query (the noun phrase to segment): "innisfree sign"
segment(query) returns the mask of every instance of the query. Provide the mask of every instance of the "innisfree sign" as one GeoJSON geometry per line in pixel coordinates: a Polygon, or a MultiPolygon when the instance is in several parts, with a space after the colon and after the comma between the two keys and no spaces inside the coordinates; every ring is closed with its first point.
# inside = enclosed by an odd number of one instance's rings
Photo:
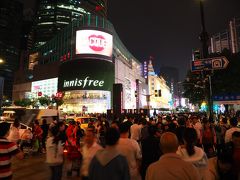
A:
{"type": "Polygon", "coordinates": [[[211,70],[215,70],[224,69],[228,66],[229,62],[227,58],[223,56],[222,57],[218,57],[203,59],[195,60],[191,62],[191,69],[193,72],[198,71],[211,70]]]}

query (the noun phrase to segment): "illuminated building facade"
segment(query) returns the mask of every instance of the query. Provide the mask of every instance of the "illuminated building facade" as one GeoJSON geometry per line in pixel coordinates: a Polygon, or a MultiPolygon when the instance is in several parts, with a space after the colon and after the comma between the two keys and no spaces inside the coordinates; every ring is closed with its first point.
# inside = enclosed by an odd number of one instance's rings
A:
{"type": "MultiPolygon", "coordinates": [[[[0,64],[0,77],[4,78],[4,85],[3,94],[7,99],[11,99],[12,95],[13,78],[13,74],[16,69],[18,68],[19,62],[19,57],[20,39],[21,33],[23,5],[19,2],[15,0],[1,0],[0,7],[0,58],[2,62],[0,64]]],[[[3,98],[1,97],[0,97],[1,100],[3,98]]]]}
{"type": "MultiPolygon", "coordinates": [[[[31,51],[25,64],[25,69],[20,70],[16,73],[13,96],[14,100],[27,97],[31,94],[38,94],[38,92],[46,92],[54,94],[59,91],[64,93],[64,104],[60,107],[66,112],[81,112],[87,109],[87,113],[101,112],[105,112],[113,107],[113,85],[117,83],[122,85],[122,103],[122,109],[136,109],[137,106],[135,94],[137,88],[139,92],[139,108],[146,106],[146,98],[141,94],[148,94],[148,89],[141,71],[141,64],[127,49],[123,44],[114,29],[112,24],[104,18],[88,14],[73,21],[51,40],[45,44],[31,51]],[[51,79],[52,84],[46,85],[51,79]],[[44,85],[43,80],[47,80],[44,85]],[[56,83],[58,87],[56,91],[56,83]]],[[[40,93],[43,95],[50,95],[45,93],[40,93]]]]}
{"type": "Polygon", "coordinates": [[[34,34],[34,47],[38,47],[44,44],[51,39],[67,25],[71,23],[72,21],[76,20],[84,15],[89,14],[97,15],[106,18],[107,8],[107,0],[54,0],[56,1],[50,0],[40,0],[38,9],[37,13],[36,22],[33,28],[34,34]]]}
{"type": "Polygon", "coordinates": [[[148,64],[148,81],[150,100],[150,109],[157,109],[166,108],[170,108],[170,104],[172,97],[169,86],[167,84],[164,78],[161,76],[156,75],[153,68],[151,60],[150,60],[148,64]]]}
{"type": "Polygon", "coordinates": [[[232,53],[238,53],[240,50],[240,18],[233,18],[229,23],[229,28],[226,30],[222,32],[215,34],[211,37],[211,45],[210,49],[211,53],[218,53],[222,52],[223,49],[227,49],[231,50],[232,53]]]}

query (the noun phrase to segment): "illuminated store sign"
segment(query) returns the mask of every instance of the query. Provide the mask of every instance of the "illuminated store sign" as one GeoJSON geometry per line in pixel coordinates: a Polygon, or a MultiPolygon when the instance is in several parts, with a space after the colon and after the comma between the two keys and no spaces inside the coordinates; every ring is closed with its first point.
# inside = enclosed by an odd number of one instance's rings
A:
{"type": "Polygon", "coordinates": [[[76,54],[95,54],[102,55],[110,57],[112,56],[113,43],[113,39],[112,35],[101,31],[93,30],[80,30],[76,32],[76,54]]]}
{"type": "Polygon", "coordinates": [[[39,94],[46,95],[50,97],[54,94],[55,95],[57,91],[58,79],[59,78],[51,78],[53,79],[49,79],[38,81],[36,81],[32,82],[31,91],[33,94],[33,96],[38,96],[39,94]]]}
{"type": "Polygon", "coordinates": [[[60,68],[58,83],[58,89],[59,91],[80,90],[100,90],[111,91],[114,81],[114,65],[112,62],[101,60],[96,61],[95,59],[84,59],[84,61],[82,59],[70,61],[61,64],[60,68]]]}
{"type": "Polygon", "coordinates": [[[89,79],[89,76],[87,76],[84,80],[80,80],[77,78],[74,80],[72,80],[68,81],[64,80],[64,84],[63,87],[81,87],[82,85],[82,88],[85,88],[86,86],[90,87],[92,86],[96,87],[97,86],[102,87],[104,85],[104,81],[94,80],[89,79]]]}

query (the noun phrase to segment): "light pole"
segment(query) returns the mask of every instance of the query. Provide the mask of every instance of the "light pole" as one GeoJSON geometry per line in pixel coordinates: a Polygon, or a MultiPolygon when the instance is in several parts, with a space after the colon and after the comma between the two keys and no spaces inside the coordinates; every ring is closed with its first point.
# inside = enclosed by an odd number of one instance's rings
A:
{"type": "MultiPolygon", "coordinates": [[[[205,0],[199,0],[200,9],[201,21],[201,26],[202,30],[200,34],[199,38],[201,42],[201,54],[203,59],[208,57],[208,44],[209,38],[208,34],[206,30],[205,22],[204,9],[204,5],[203,1],[205,0]]],[[[209,117],[212,117],[213,113],[212,102],[212,95],[211,78],[211,73],[212,72],[208,73],[209,86],[208,93],[208,97],[209,113],[209,117]]],[[[202,75],[204,79],[206,75],[205,71],[202,71],[202,75]]]]}
{"type": "Polygon", "coordinates": [[[206,30],[205,22],[204,9],[203,0],[201,0],[199,1],[200,5],[200,9],[201,21],[201,26],[202,30],[199,37],[202,45],[201,51],[202,49],[202,58],[207,58],[208,56],[208,42],[209,38],[208,34],[206,30]]]}

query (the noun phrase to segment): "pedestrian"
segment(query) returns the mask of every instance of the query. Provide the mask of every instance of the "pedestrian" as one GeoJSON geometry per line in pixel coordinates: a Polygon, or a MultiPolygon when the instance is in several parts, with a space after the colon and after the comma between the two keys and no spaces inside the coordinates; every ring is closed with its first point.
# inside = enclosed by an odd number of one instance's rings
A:
{"type": "Polygon", "coordinates": [[[24,158],[24,154],[19,150],[15,142],[10,142],[7,138],[9,134],[10,124],[5,122],[1,123],[0,123],[0,152],[1,156],[0,161],[0,179],[5,180],[3,179],[8,180],[12,179],[13,172],[11,170],[11,157],[14,156],[18,158],[18,159],[22,159],[24,158]]]}
{"type": "Polygon", "coordinates": [[[51,127],[49,131],[49,137],[47,138],[46,145],[46,162],[49,166],[51,170],[51,180],[61,180],[62,175],[63,159],[63,149],[62,142],[59,137],[59,126],[57,125],[52,127],[51,127]]]}
{"type": "Polygon", "coordinates": [[[149,135],[144,141],[143,139],[142,146],[142,160],[141,171],[141,175],[143,180],[145,179],[146,171],[149,165],[154,162],[158,161],[162,153],[161,154],[160,145],[160,140],[158,132],[157,134],[158,129],[157,129],[156,125],[150,125],[148,129],[149,133],[149,135]]]}
{"type": "Polygon", "coordinates": [[[195,129],[193,128],[186,128],[183,135],[184,143],[184,144],[178,147],[177,154],[181,156],[183,160],[192,163],[198,170],[200,175],[202,180],[203,180],[207,179],[208,167],[208,159],[203,149],[196,146],[198,137],[197,138],[197,133],[195,129]]]}
{"type": "Polygon", "coordinates": [[[43,131],[40,126],[39,123],[38,119],[37,121],[36,119],[34,122],[33,133],[33,135],[35,150],[40,153],[42,149],[41,148],[41,144],[43,131]]]}
{"type": "Polygon", "coordinates": [[[232,118],[231,117],[230,122],[231,128],[226,131],[225,136],[225,143],[229,143],[228,142],[232,141],[232,136],[233,132],[237,131],[240,132],[240,128],[237,127],[238,123],[238,121],[236,117],[232,118]]]}
{"type": "Polygon", "coordinates": [[[153,163],[148,167],[145,180],[200,180],[199,174],[196,168],[190,163],[183,160],[182,160],[180,156],[176,154],[176,152],[178,148],[178,142],[177,138],[175,134],[170,132],[166,132],[161,136],[160,143],[161,149],[163,153],[161,157],[157,162],[153,163]]]}
{"type": "Polygon", "coordinates": [[[213,126],[206,117],[205,119],[204,117],[203,122],[203,127],[200,140],[200,144],[202,144],[202,145],[204,149],[204,150],[209,158],[215,156],[216,150],[215,150],[217,142],[216,134],[215,130],[213,126]]]}
{"type": "Polygon", "coordinates": [[[131,180],[141,180],[140,169],[142,156],[140,147],[136,140],[131,139],[127,138],[129,137],[129,128],[127,123],[125,122],[120,125],[120,137],[117,147],[120,153],[124,156],[125,156],[128,162],[129,170],[131,178],[131,180]]]}
{"type": "Polygon", "coordinates": [[[82,161],[81,172],[82,180],[87,180],[88,178],[89,173],[88,172],[89,166],[92,159],[95,155],[98,150],[102,149],[102,147],[98,144],[96,142],[96,135],[95,130],[92,126],[92,128],[87,128],[84,139],[84,144],[82,150],[82,156],[83,160],[82,161]]]}
{"type": "Polygon", "coordinates": [[[116,146],[119,140],[120,135],[119,134],[118,129],[110,127],[112,128],[107,129],[105,137],[106,147],[105,149],[102,149],[98,151],[92,160],[89,169],[89,180],[130,180],[129,170],[127,161],[125,157],[119,152],[117,147],[116,146]]]}
{"type": "Polygon", "coordinates": [[[20,142],[19,125],[20,126],[19,120],[20,119],[16,118],[10,128],[9,136],[7,138],[9,141],[14,142],[17,144],[20,142]]]}
{"type": "Polygon", "coordinates": [[[43,132],[42,135],[42,142],[41,140],[42,144],[42,152],[45,153],[46,149],[46,141],[48,133],[49,126],[48,125],[46,119],[43,119],[42,122],[41,128],[43,132]]]}

